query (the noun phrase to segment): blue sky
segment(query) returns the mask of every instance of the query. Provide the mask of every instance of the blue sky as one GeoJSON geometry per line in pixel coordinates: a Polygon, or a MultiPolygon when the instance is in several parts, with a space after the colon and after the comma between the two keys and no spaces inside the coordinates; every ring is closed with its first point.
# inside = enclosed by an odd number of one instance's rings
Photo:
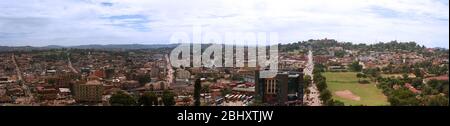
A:
{"type": "Polygon", "coordinates": [[[243,0],[132,0],[3,0],[0,4],[0,46],[18,46],[29,45],[33,46],[60,45],[109,44],[159,44],[168,43],[170,36],[176,32],[192,32],[193,25],[202,25],[202,31],[214,31],[219,33],[232,32],[279,32],[281,42],[291,42],[311,39],[332,38],[342,41],[350,41],[356,43],[371,43],[394,40],[403,41],[414,41],[429,47],[449,47],[449,0],[243,0]]]}

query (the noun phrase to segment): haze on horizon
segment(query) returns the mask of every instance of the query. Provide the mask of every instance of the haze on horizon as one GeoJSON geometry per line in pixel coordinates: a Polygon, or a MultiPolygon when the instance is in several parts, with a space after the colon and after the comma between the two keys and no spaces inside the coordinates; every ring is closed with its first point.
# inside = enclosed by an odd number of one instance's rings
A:
{"type": "Polygon", "coordinates": [[[193,25],[201,24],[204,31],[213,31],[221,33],[230,32],[278,32],[283,43],[314,39],[331,38],[341,41],[370,44],[382,41],[387,42],[392,40],[405,41],[413,41],[428,47],[438,47],[449,48],[449,0],[443,0],[244,0],[189,0],[183,1],[173,0],[43,0],[15,0],[0,2],[0,46],[23,46],[27,45],[34,46],[59,45],[63,46],[97,44],[167,44],[172,34],[181,31],[191,33],[193,25]]]}

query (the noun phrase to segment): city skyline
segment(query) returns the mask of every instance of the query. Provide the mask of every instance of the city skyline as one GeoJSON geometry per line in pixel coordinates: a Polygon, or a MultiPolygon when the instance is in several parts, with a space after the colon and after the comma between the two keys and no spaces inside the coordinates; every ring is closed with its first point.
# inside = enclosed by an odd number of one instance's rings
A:
{"type": "Polygon", "coordinates": [[[303,40],[329,38],[348,42],[372,44],[378,42],[387,42],[393,40],[404,42],[414,41],[421,45],[429,47],[438,47],[449,48],[449,4],[447,0],[385,0],[379,1],[357,0],[328,1],[324,0],[314,1],[274,1],[270,0],[258,1],[239,1],[235,0],[219,1],[210,1],[196,0],[183,2],[179,1],[130,0],[126,1],[112,0],[67,0],[63,1],[35,0],[19,0],[0,3],[0,46],[36,46],[57,45],[68,46],[98,44],[104,45],[111,44],[167,44],[172,34],[179,31],[191,33],[193,25],[202,25],[204,31],[215,31],[220,33],[231,32],[278,32],[283,43],[289,43],[303,40]]]}

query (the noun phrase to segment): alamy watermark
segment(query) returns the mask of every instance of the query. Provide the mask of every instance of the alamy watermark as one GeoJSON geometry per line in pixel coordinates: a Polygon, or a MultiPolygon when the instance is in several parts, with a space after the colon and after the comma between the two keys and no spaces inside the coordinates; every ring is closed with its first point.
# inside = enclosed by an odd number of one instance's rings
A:
{"type": "Polygon", "coordinates": [[[275,77],[278,71],[278,33],[274,32],[227,32],[222,34],[222,35],[216,32],[209,31],[203,33],[201,26],[193,26],[192,38],[187,32],[177,32],[172,35],[170,39],[170,43],[180,43],[180,45],[174,49],[172,51],[170,55],[170,62],[173,67],[205,67],[209,68],[228,67],[252,67],[259,68],[260,72],[260,78],[268,78],[275,77]],[[201,47],[205,44],[208,44],[208,47],[201,47]]]}

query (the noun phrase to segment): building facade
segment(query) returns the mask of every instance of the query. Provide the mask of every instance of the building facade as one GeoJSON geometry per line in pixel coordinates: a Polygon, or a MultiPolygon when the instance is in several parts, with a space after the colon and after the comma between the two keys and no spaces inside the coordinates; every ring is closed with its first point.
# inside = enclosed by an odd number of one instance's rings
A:
{"type": "Polygon", "coordinates": [[[272,78],[260,78],[259,71],[256,71],[255,84],[256,98],[266,104],[281,105],[301,105],[303,101],[303,88],[304,84],[303,75],[303,69],[299,69],[295,71],[290,70],[288,71],[282,71],[278,72],[276,76],[272,78]]]}
{"type": "Polygon", "coordinates": [[[103,86],[100,81],[96,80],[91,80],[93,81],[89,81],[85,84],[81,84],[77,85],[74,87],[75,91],[75,100],[78,102],[87,102],[94,103],[101,102],[102,100],[103,93],[104,89],[103,86]]]}

